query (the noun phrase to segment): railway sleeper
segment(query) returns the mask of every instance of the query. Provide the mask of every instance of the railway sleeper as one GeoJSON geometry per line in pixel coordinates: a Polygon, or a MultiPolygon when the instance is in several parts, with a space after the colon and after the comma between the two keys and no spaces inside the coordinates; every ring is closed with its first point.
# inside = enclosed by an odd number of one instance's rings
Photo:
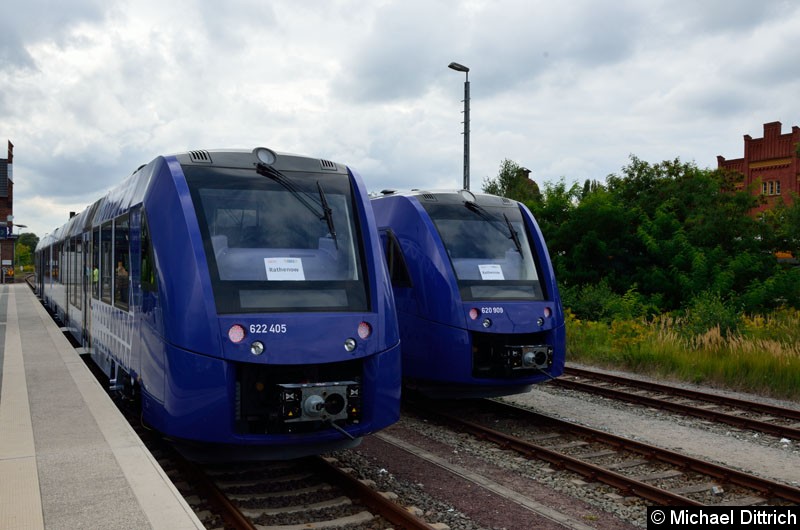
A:
{"type": "Polygon", "coordinates": [[[352,499],[343,496],[332,499],[311,504],[307,504],[290,506],[286,506],[278,508],[240,508],[240,511],[247,517],[254,519],[263,515],[272,516],[276,515],[298,513],[310,511],[318,511],[345,506],[352,505],[352,499]]]}

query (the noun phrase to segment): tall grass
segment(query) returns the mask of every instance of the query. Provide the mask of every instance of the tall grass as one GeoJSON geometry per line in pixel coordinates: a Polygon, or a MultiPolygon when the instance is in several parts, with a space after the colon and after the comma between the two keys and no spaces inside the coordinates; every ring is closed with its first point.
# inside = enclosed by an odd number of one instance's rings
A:
{"type": "Polygon", "coordinates": [[[690,327],[685,319],[664,316],[649,320],[616,320],[611,323],[581,321],[567,311],[567,359],[608,367],[617,367],[660,378],[679,380],[787,399],[800,399],[800,312],[792,309],[783,309],[766,316],[745,316],[735,332],[723,333],[718,325],[699,333],[687,331],[690,327]]]}

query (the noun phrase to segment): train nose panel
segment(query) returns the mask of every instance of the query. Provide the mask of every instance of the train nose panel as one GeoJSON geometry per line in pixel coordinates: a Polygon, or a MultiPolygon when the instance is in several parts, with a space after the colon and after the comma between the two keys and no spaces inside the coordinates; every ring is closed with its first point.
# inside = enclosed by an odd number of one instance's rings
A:
{"type": "Polygon", "coordinates": [[[324,421],[351,420],[357,419],[357,414],[360,409],[360,387],[356,381],[309,384],[279,384],[281,391],[280,399],[282,416],[285,422],[290,423],[313,421],[324,421]]]}
{"type": "Polygon", "coordinates": [[[512,369],[525,369],[530,368],[545,369],[551,367],[553,360],[553,347],[548,345],[531,345],[529,346],[506,346],[506,350],[505,355],[508,363],[512,369]]]}
{"type": "Polygon", "coordinates": [[[490,334],[472,333],[472,373],[474,377],[493,378],[524,377],[544,371],[548,371],[552,368],[554,359],[554,348],[547,333],[511,334],[490,334]]]}

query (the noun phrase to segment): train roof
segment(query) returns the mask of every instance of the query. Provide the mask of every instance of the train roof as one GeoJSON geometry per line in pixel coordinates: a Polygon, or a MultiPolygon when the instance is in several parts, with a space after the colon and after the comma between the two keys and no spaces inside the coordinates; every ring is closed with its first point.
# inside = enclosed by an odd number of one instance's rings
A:
{"type": "Polygon", "coordinates": [[[443,190],[423,190],[419,189],[403,190],[385,189],[378,193],[374,193],[369,196],[373,199],[380,199],[395,196],[414,197],[421,201],[428,202],[437,202],[447,204],[460,204],[466,202],[472,202],[484,206],[509,206],[518,205],[517,201],[496,195],[484,193],[478,193],[463,189],[459,190],[455,189],[443,190]]]}
{"type": "Polygon", "coordinates": [[[259,163],[263,163],[285,172],[291,171],[312,172],[326,171],[336,173],[347,174],[347,167],[343,164],[337,163],[330,160],[277,151],[262,147],[258,147],[251,150],[232,149],[194,150],[172,155],[183,165],[211,165],[219,167],[247,168],[252,167],[259,163]],[[252,155],[247,157],[242,155],[252,155]]]}
{"type": "Polygon", "coordinates": [[[252,149],[223,149],[193,150],[160,156],[141,166],[128,177],[112,188],[104,195],[82,211],[70,218],[65,224],[42,237],[37,248],[42,248],[85,232],[92,227],[121,215],[142,202],[152,175],[167,159],[174,158],[183,166],[209,166],[231,168],[252,168],[261,163],[269,165],[281,171],[318,172],[323,171],[332,173],[347,174],[348,170],[345,165],[324,159],[276,151],[263,147],[257,147],[252,149]]]}

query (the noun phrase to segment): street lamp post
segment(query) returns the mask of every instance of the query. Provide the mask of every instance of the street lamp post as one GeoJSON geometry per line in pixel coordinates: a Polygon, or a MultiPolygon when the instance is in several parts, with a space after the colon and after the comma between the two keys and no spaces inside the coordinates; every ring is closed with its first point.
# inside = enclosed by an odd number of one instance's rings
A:
{"type": "Polygon", "coordinates": [[[464,94],[464,133],[463,131],[464,141],[463,180],[463,189],[469,190],[470,160],[470,128],[469,124],[470,120],[470,106],[469,108],[470,94],[469,81],[468,76],[469,68],[456,62],[452,62],[447,66],[451,69],[465,73],[464,94]]]}

